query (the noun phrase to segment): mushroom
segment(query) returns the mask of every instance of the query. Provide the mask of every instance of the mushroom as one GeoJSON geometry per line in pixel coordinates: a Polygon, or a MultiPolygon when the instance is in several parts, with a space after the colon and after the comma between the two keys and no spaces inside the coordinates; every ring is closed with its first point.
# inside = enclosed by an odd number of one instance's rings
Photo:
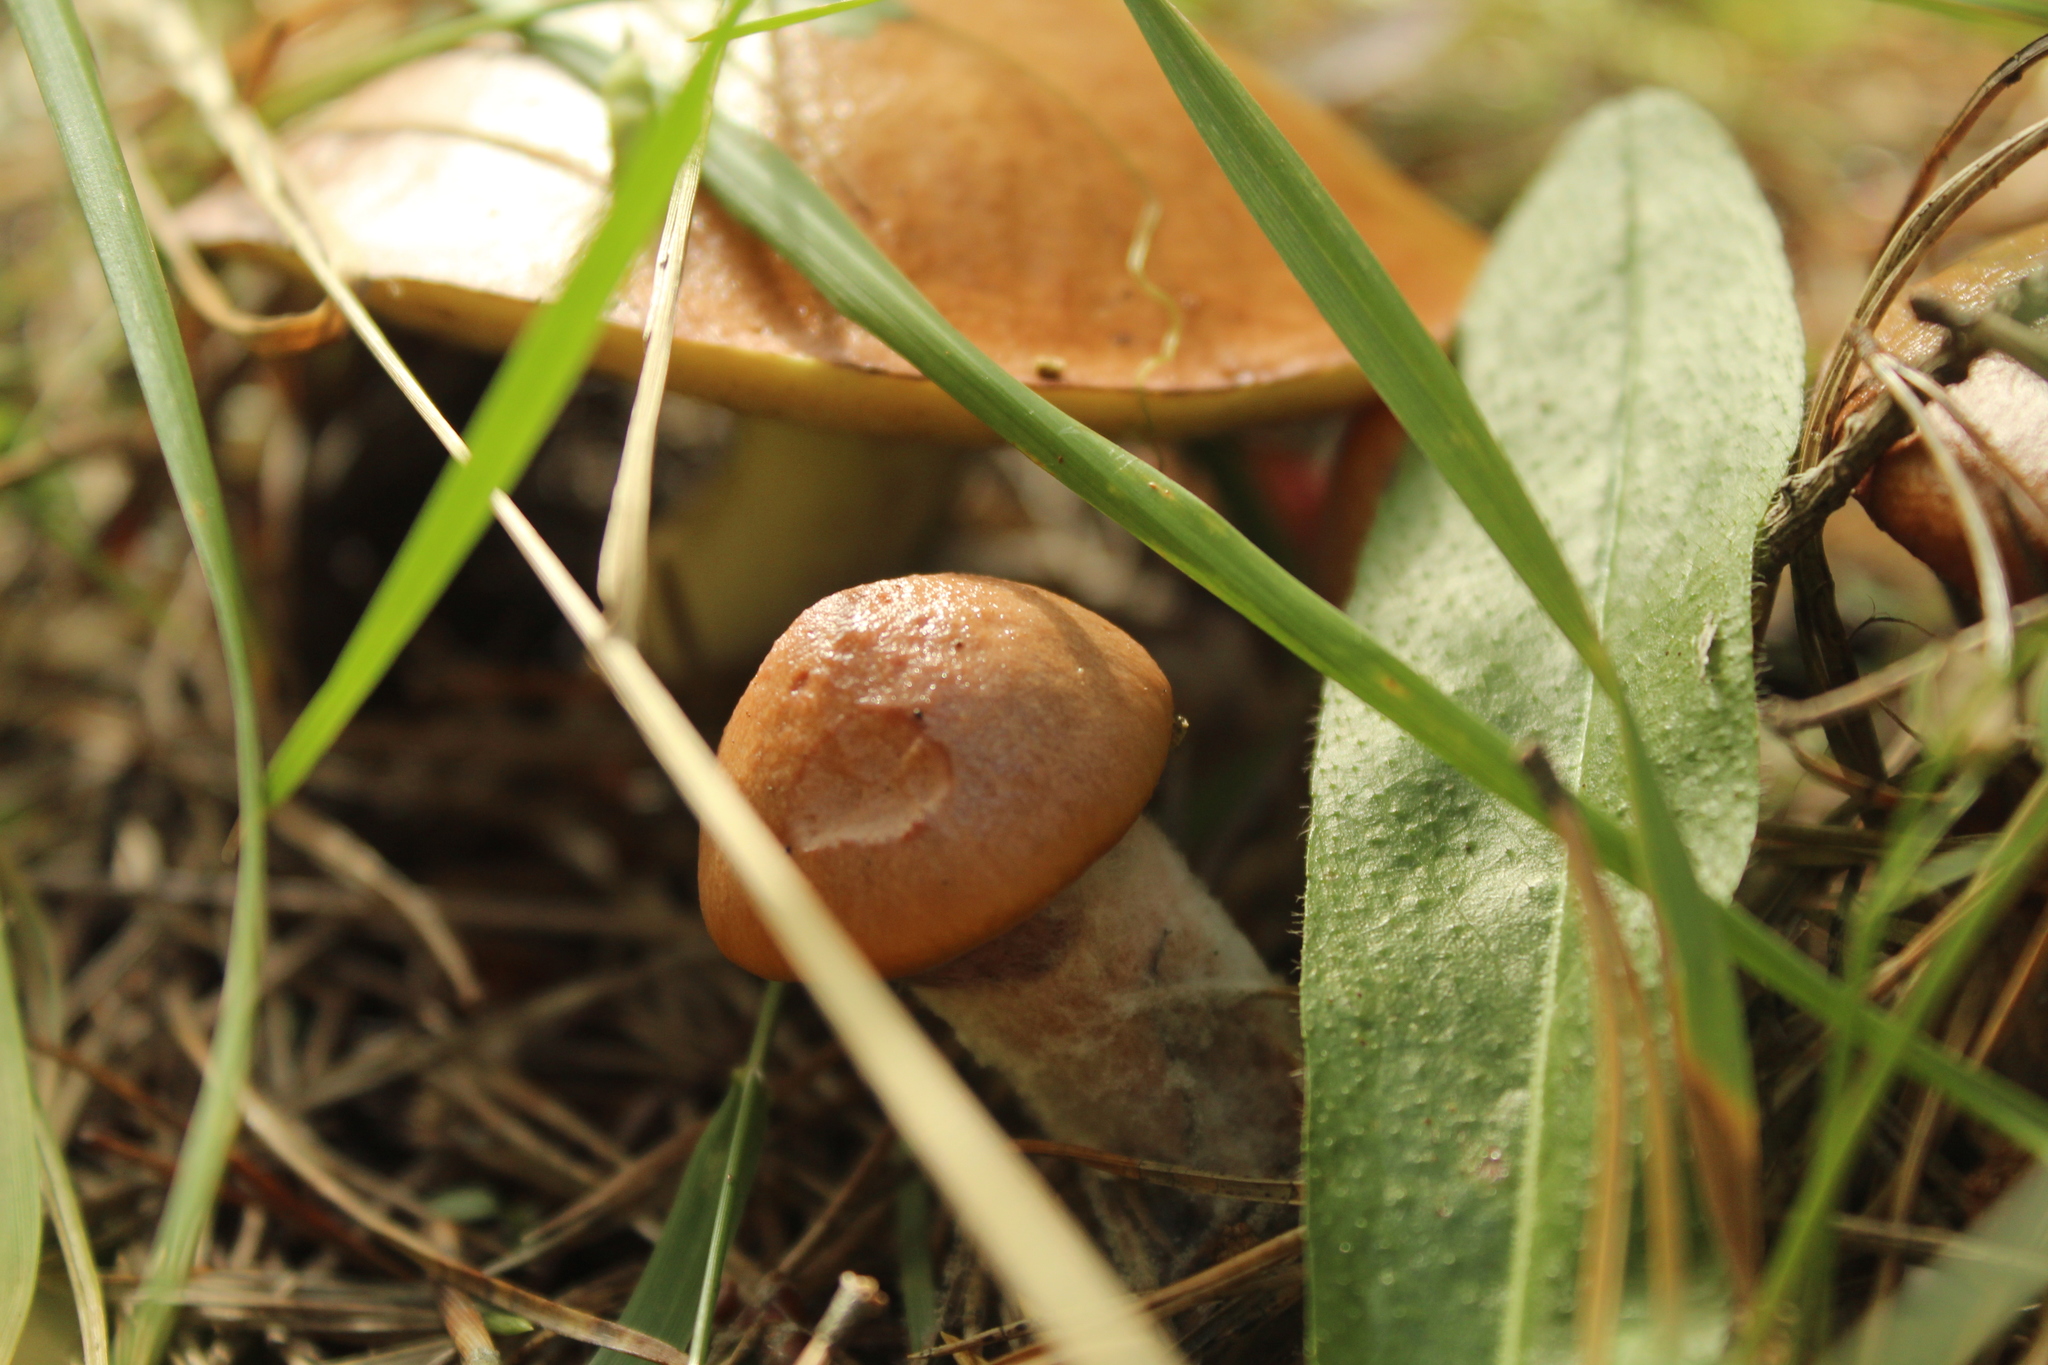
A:
{"type": "MultiPolygon", "coordinates": [[[[880,972],[905,983],[980,1061],[1005,1077],[1050,1137],[1162,1163],[1251,1176],[1290,1176],[1299,1150],[1298,1027],[1280,984],[1143,809],[1163,767],[1176,729],[1169,685],[1146,650],[1108,621],[1049,591],[996,578],[941,573],[895,579],[842,591],[807,609],[773,646],[726,727],[719,757],[880,972]]],[[[793,977],[721,853],[706,839],[700,851],[700,896],[707,929],[731,960],[765,978],[793,977]]]]}
{"type": "MultiPolygon", "coordinates": [[[[1946,411],[1931,406],[1929,416],[1955,453],[1986,514],[2015,601],[2048,591],[2048,382],[2008,355],[1993,350],[1974,358],[1964,379],[1950,387],[1949,397],[1993,447],[1997,460],[1989,459],[1946,411]]],[[[1890,448],[1855,491],[1872,520],[1958,592],[1973,599],[1979,590],[1961,518],[1948,485],[1917,433],[1890,448]]],[[[1913,291],[1914,297],[1932,297],[1968,315],[1992,306],[2002,291],[2048,262],[2048,224],[1996,241],[1939,272],[1913,291]]],[[[1915,319],[1910,298],[1892,306],[1875,334],[1880,347],[1917,366],[1929,363],[1950,337],[1947,329],[1915,319]]],[[[1851,401],[1867,401],[1869,390],[1851,401]]]]}
{"type": "MultiPolygon", "coordinates": [[[[949,319],[1012,373],[1097,430],[1174,437],[1345,409],[1368,398],[1369,385],[1237,199],[1118,0],[910,0],[907,5],[791,27],[736,43],[720,95],[789,150],[949,319]]],[[[951,450],[992,439],[976,419],[872,336],[840,316],[802,278],[704,196],[697,207],[681,290],[670,387],[743,413],[726,471],[655,538],[660,580],[646,637],[656,664],[672,675],[751,660],[802,607],[829,590],[900,569],[942,504],[951,450]]],[[[500,350],[561,279],[604,207],[612,144],[599,96],[540,56],[482,44],[421,59],[369,82],[304,119],[285,139],[298,182],[313,187],[371,306],[388,319],[469,345],[500,350]]],[[[1354,132],[1241,59],[1234,66],[1368,240],[1427,323],[1447,332],[1482,249],[1480,237],[1380,160],[1354,132]]],[[[200,246],[291,262],[278,231],[232,182],[186,206],[183,224],[200,246]]],[[[624,287],[594,364],[621,377],[637,372],[652,267],[624,287]]],[[[656,64],[663,35],[647,7],[600,3],[549,16],[541,26],[592,34],[638,21],[634,46],[656,64]]]]}

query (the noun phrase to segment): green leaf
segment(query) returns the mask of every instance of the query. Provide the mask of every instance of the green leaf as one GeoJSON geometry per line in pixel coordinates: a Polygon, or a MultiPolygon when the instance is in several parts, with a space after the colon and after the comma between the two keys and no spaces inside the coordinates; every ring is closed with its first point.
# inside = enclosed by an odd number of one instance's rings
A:
{"type": "MultiPolygon", "coordinates": [[[[764,994],[749,1058],[695,1146],[652,1254],[618,1321],[690,1351],[694,1360],[705,1361],[712,1309],[736,1228],[736,1217],[751,1187],[766,1132],[763,1062],[785,988],[772,983],[764,994]]],[[[593,1356],[590,1365],[639,1365],[632,1358],[606,1348],[593,1356]]]]}
{"type": "MultiPolygon", "coordinates": [[[[1585,964],[1554,838],[1460,782],[1443,763],[1335,687],[1328,688],[1316,761],[1302,1002],[1307,1044],[1311,1334],[1322,1361],[1521,1361],[1568,1347],[1593,1100],[1585,964]]],[[[1707,894],[1725,898],[1743,866],[1756,818],[1756,735],[1747,623],[1749,541],[1797,433],[1803,345],[1776,225],[1726,136],[1700,111],[1673,96],[1649,93],[1606,106],[1575,131],[1507,224],[1469,305],[1459,347],[1465,378],[1592,600],[1707,894]]],[[[1496,727],[1544,745],[1555,767],[1600,806],[1628,796],[1618,727],[1587,667],[1526,594],[1442,475],[1411,455],[1382,503],[1350,611],[1496,727]]],[[[1641,896],[1618,898],[1646,943],[1653,935],[1641,896]]]]}
{"type": "Polygon", "coordinates": [[[116,1346],[123,1365],[154,1365],[166,1346],[179,1309],[169,1298],[185,1281],[201,1241],[211,1229],[215,1197],[240,1120],[241,1093],[252,1055],[255,1010],[261,994],[260,970],[268,935],[265,810],[259,718],[249,661],[245,601],[226,509],[171,300],[99,88],[90,48],[69,0],[9,0],[9,8],[37,79],[87,224],[214,610],[230,695],[242,840],[223,982],[208,1063],[132,1313],[116,1346]]]}
{"type": "Polygon", "coordinates": [[[1744,1269],[1757,1258],[1757,1222],[1750,1197],[1757,1158],[1756,1104],[1739,999],[1710,898],[1703,896],[1615,666],[1577,579],[1471,395],[1406,304],[1369,248],[1225,63],[1168,0],[1126,1],[1193,123],[1267,237],[1421,450],[1587,666],[1622,716],[1619,736],[1642,836],[1642,869],[1657,902],[1673,956],[1674,1024],[1689,1113],[1701,1154],[1717,1162],[1723,1177],[1713,1182],[1715,1225],[1744,1269]]]}

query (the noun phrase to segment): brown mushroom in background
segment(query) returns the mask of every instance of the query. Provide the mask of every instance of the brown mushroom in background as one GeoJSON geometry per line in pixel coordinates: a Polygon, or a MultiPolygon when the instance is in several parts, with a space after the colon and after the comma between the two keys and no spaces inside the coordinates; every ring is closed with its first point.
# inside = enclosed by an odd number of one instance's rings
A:
{"type": "MultiPolygon", "coordinates": [[[[1962,381],[1949,388],[1951,398],[1995,448],[1999,462],[1987,458],[1947,412],[1932,407],[1930,416],[1955,452],[1988,518],[2015,601],[2048,591],[2048,449],[2048,382],[2001,352],[1978,356],[1962,381]]],[[[1977,595],[1976,577],[1954,498],[1917,434],[1890,449],[1856,491],[1875,523],[1936,572],[1949,587],[1972,599],[1977,595]]],[[[1990,307],[2002,291],[2048,261],[2048,224],[2010,236],[1968,256],[1908,292],[1913,297],[1932,295],[1971,313],[1990,307]]],[[[1944,328],[1916,320],[1908,297],[1891,307],[1876,334],[1878,345],[1916,366],[1928,363],[1949,337],[1944,328]]]]}
{"type": "MultiPolygon", "coordinates": [[[[805,611],[770,651],[725,731],[719,757],[882,974],[903,980],[979,1060],[1004,1076],[1051,1137],[1163,1163],[1250,1176],[1291,1176],[1299,1147],[1298,1026],[1277,980],[1164,836],[1141,814],[1165,762],[1175,726],[1170,687],[1146,651],[1112,624],[1053,593],[1007,580],[946,573],[896,579],[839,592],[805,611]]],[[[710,934],[732,960],[764,977],[792,976],[723,857],[707,839],[700,851],[700,898],[710,934]]]]}
{"type": "MultiPolygon", "coordinates": [[[[1008,370],[1099,430],[1167,437],[1343,409],[1368,398],[1368,384],[1238,202],[1118,0],[911,0],[911,17],[796,25],[737,48],[727,87],[751,64],[760,83],[736,88],[765,128],[820,181],[940,310],[1008,370]],[[1156,211],[1141,275],[1126,264],[1156,211]]],[[[655,536],[659,578],[648,635],[657,664],[676,674],[750,660],[802,606],[830,589],[899,569],[942,506],[952,447],[991,439],[979,422],[874,338],[835,313],[809,285],[705,196],[698,203],[678,314],[670,387],[745,413],[726,471],[655,536]]],[[[480,45],[420,60],[369,83],[307,118],[286,140],[300,182],[313,186],[371,306],[390,320],[485,349],[505,348],[535,303],[556,288],[603,208],[612,152],[600,98],[539,56],[480,45]]],[[[1381,161],[1350,129],[1240,59],[1233,64],[1383,260],[1428,325],[1447,332],[1482,249],[1481,238],[1381,161]]],[[[187,206],[183,221],[201,246],[289,260],[280,236],[240,187],[226,184],[187,206]]],[[[637,371],[651,274],[644,267],[625,288],[595,358],[598,368],[626,377],[637,371]]],[[[594,23],[615,5],[574,11],[594,23]]]]}

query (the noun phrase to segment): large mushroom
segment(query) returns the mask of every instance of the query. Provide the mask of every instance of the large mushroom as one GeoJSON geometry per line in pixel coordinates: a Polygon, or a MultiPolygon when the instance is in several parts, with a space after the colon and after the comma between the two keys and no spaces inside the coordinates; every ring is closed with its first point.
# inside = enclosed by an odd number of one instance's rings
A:
{"type": "MultiPolygon", "coordinates": [[[[786,147],[945,314],[1006,368],[1097,429],[1169,437],[1347,408],[1367,399],[1369,386],[1235,197],[1118,0],[909,0],[909,4],[742,40],[725,83],[738,109],[786,147]]],[[[835,313],[803,279],[705,197],[698,201],[677,316],[671,388],[745,413],[726,472],[656,543],[668,588],[651,599],[656,661],[674,671],[747,661],[815,596],[899,565],[938,505],[948,447],[988,441],[982,424],[872,336],[835,313]],[[773,507],[771,535],[748,524],[751,507],[773,507]],[[713,517],[734,528],[708,553],[713,517]]],[[[604,104],[595,93],[540,56],[489,43],[414,61],[311,114],[285,140],[299,183],[312,186],[370,305],[390,320],[473,346],[500,349],[561,279],[603,207],[612,154],[604,104]]],[[[1371,244],[1428,325],[1447,332],[1482,247],[1479,236],[1384,164],[1354,132],[1241,59],[1233,65],[1371,244]]],[[[201,246],[291,262],[280,235],[240,187],[228,183],[187,206],[183,223],[201,246]]],[[[595,364],[622,377],[637,370],[652,273],[643,268],[619,297],[595,364]]],[[[547,20],[617,27],[618,5],[592,5],[547,20]]]]}
{"type": "MultiPolygon", "coordinates": [[[[1280,984],[1161,832],[1141,815],[1170,749],[1175,722],[1169,685],[1145,649],[1103,618],[1041,588],[975,575],[911,576],[841,591],[806,610],[772,648],[727,725],[719,757],[880,972],[903,981],[980,1060],[1006,1077],[1050,1137],[1168,1164],[1252,1176],[1291,1176],[1299,1146],[1298,1027],[1280,984]]],[[[700,850],[700,900],[711,937],[738,964],[771,979],[793,975],[722,855],[707,839],[700,850]]]]}

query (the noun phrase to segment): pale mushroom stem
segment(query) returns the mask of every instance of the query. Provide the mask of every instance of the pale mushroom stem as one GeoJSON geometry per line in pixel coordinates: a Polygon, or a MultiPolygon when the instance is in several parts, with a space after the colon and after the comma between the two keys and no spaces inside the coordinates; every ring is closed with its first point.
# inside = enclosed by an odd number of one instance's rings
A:
{"type": "Polygon", "coordinates": [[[1299,1029],[1283,988],[1156,825],[1140,817],[1122,840],[1020,927],[954,961],[908,981],[919,999],[949,1025],[975,1057],[1007,1078],[1050,1137],[1161,1163],[1238,1175],[1288,1178],[1297,1167],[1300,1135],[1299,1029]]]}

